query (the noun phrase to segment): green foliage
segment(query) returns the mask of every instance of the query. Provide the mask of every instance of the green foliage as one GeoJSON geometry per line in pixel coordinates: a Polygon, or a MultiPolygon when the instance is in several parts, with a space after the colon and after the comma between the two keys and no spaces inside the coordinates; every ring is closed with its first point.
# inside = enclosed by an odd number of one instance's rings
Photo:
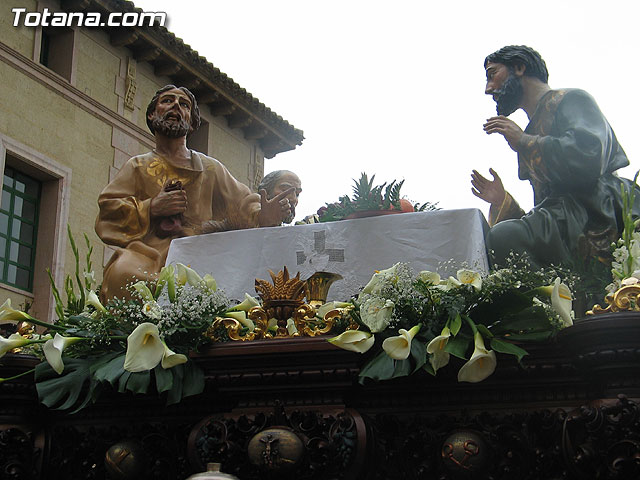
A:
{"type": "Polygon", "coordinates": [[[381,272],[372,281],[377,293],[361,293],[353,302],[356,307],[348,312],[352,320],[363,326],[361,330],[368,331],[367,311],[361,307],[372,299],[378,298],[393,303],[393,311],[387,329],[375,334],[375,343],[360,374],[361,383],[366,379],[383,380],[411,374],[420,369],[435,374],[426,351],[428,343],[441,333],[448,336],[442,352],[464,360],[470,359],[476,347],[474,335],[479,334],[485,345],[498,353],[513,355],[520,361],[527,353],[523,347],[513,342],[547,341],[563,324],[551,306],[547,291],[538,287],[552,285],[559,273],[567,273],[555,266],[540,270],[533,270],[524,259],[512,258],[507,268],[483,275],[467,270],[460,270],[457,278],[442,279],[433,284],[426,280],[436,278],[428,271],[416,276],[406,264],[398,264],[381,272]],[[382,350],[383,340],[397,335],[399,329],[409,330],[416,325],[422,326],[411,342],[411,354],[407,360],[394,360],[382,350]],[[464,278],[471,283],[463,283],[464,278]]]}
{"type": "MultiPolygon", "coordinates": [[[[390,210],[401,211],[400,198],[400,191],[405,181],[396,182],[395,180],[388,184],[386,182],[380,185],[374,186],[375,174],[369,179],[366,173],[363,172],[358,180],[354,179],[353,192],[353,199],[346,195],[340,197],[337,203],[328,203],[318,211],[320,221],[323,222],[342,220],[354,212],[363,211],[390,210]]],[[[421,205],[419,204],[414,205],[414,211],[427,211],[437,209],[435,205],[428,202],[421,205]]]]}

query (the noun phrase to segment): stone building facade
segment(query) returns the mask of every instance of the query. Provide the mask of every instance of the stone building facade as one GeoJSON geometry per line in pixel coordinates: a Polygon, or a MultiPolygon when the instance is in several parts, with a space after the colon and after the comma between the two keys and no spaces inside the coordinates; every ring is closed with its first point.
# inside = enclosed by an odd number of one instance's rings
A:
{"type": "Polygon", "coordinates": [[[161,25],[133,27],[39,26],[14,25],[15,13],[11,9],[22,8],[27,12],[99,12],[103,18],[111,13],[135,12],[133,3],[122,0],[14,0],[0,2],[0,75],[3,91],[0,97],[0,170],[4,172],[0,210],[0,303],[10,297],[14,306],[32,303],[30,313],[40,318],[51,318],[53,302],[47,272],[48,268],[60,289],[65,272],[74,272],[74,259],[67,237],[67,224],[74,233],[82,256],[87,252],[81,236],[86,233],[94,247],[93,264],[99,282],[103,266],[110,253],[94,233],[98,194],[128,158],[151,149],[154,143],[145,123],[146,105],[158,88],[169,83],[187,87],[197,96],[203,121],[201,129],[189,138],[188,145],[221,161],[237,179],[255,189],[263,175],[264,159],[302,144],[303,134],[276,114],[161,25]]]}

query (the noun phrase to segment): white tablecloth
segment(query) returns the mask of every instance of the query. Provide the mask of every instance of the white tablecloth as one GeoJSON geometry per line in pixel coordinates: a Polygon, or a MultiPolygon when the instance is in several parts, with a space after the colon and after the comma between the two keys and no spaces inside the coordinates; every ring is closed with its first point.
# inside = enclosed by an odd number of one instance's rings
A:
{"type": "Polygon", "coordinates": [[[268,269],[276,273],[286,265],[292,277],[299,271],[303,280],[317,271],[327,271],[340,274],[345,278],[335,282],[329,291],[329,300],[347,300],[367,283],[374,271],[387,268],[398,262],[408,262],[415,271],[426,270],[438,271],[442,275],[455,274],[455,269],[465,266],[485,272],[488,268],[484,239],[487,224],[482,213],[477,208],[400,214],[307,225],[261,228],[217,233],[176,239],[172,242],[166,264],[179,262],[188,265],[202,275],[210,272],[231,299],[242,299],[245,292],[255,295],[254,278],[270,280],[268,269]],[[455,261],[444,271],[440,266],[451,259],[455,261]]]}

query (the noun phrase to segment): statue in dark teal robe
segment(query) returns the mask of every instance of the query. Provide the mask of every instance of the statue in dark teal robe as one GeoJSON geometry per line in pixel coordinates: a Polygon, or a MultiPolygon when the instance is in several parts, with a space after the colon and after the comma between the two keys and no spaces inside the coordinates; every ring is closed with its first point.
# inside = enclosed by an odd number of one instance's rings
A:
{"type": "MultiPolygon", "coordinates": [[[[621,182],[628,188],[636,188],[631,181],[618,177],[615,171],[630,164],[611,127],[594,100],[588,93],[578,89],[552,90],[547,83],[548,75],[545,63],[537,52],[525,46],[508,46],[485,58],[487,78],[486,93],[492,95],[497,104],[498,116],[488,119],[483,128],[487,134],[500,133],[518,155],[519,178],[530,182],[534,191],[534,208],[526,214],[504,189],[498,175],[491,169],[492,181],[474,171],[472,175],[473,194],[491,203],[487,244],[494,264],[503,264],[511,251],[527,254],[532,263],[539,266],[579,258],[609,255],[611,242],[618,238],[623,228],[621,216],[622,205],[621,182]],[[521,107],[531,120],[524,132],[507,116],[521,107]]],[[[634,213],[640,214],[640,195],[636,195],[634,213]]]]}

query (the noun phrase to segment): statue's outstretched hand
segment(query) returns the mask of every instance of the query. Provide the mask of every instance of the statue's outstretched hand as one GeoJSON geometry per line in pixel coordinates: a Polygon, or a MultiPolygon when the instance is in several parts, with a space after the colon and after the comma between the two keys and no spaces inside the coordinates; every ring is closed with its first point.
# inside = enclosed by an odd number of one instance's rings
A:
{"type": "Polygon", "coordinates": [[[483,126],[484,131],[488,134],[497,133],[501,134],[505,138],[511,149],[517,152],[518,150],[518,144],[523,134],[522,129],[512,120],[504,116],[490,117],[483,126]]]}
{"type": "Polygon", "coordinates": [[[473,170],[471,175],[472,193],[483,200],[499,208],[503,203],[506,193],[502,181],[496,172],[491,167],[489,171],[494,180],[490,180],[484,177],[478,171],[473,170]]]}
{"type": "Polygon", "coordinates": [[[271,199],[268,199],[266,190],[260,190],[261,202],[261,209],[259,213],[258,219],[260,227],[271,226],[276,226],[281,224],[291,213],[291,207],[289,199],[285,197],[296,191],[295,187],[291,187],[291,188],[280,193],[271,199]]]}

